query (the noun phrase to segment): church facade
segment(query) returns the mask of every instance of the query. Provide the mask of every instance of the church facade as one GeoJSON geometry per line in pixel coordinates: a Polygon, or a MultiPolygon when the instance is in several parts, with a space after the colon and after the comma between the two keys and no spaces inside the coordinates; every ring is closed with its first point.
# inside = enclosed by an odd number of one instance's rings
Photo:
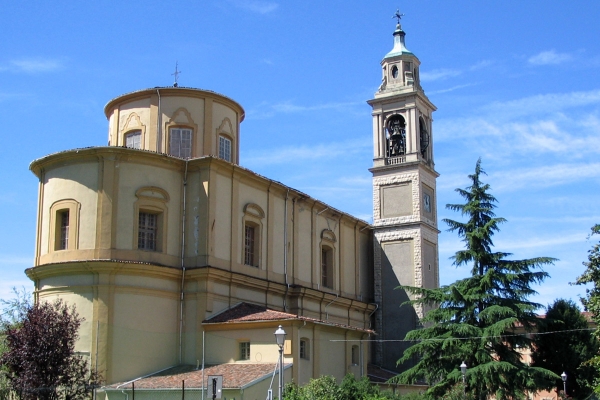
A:
{"type": "Polygon", "coordinates": [[[383,81],[370,104],[373,110],[373,223],[368,223],[294,189],[240,166],[240,129],[245,110],[231,98],[206,90],[178,87],[160,87],[128,93],[109,101],[104,110],[109,123],[108,146],[64,151],[35,160],[29,168],[40,179],[35,262],[25,273],[34,281],[37,302],[59,298],[73,304],[84,321],[76,349],[88,357],[91,366],[109,383],[126,382],[172,367],[234,365],[240,369],[277,362],[279,350],[272,335],[280,324],[287,333],[284,349],[285,377],[301,384],[316,376],[333,375],[340,380],[347,373],[366,376],[368,363],[393,371],[404,347],[401,341],[407,331],[416,328],[425,310],[399,305],[408,298],[398,285],[437,287],[438,266],[435,170],[433,159],[432,114],[435,108],[425,95],[419,82],[419,61],[406,47],[400,23],[394,33],[394,48],[382,60],[383,81]]]}

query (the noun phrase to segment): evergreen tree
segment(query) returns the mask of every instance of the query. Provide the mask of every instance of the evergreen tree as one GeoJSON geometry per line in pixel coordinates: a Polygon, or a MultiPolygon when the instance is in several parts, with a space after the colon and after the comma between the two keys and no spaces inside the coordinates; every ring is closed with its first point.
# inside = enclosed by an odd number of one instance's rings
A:
{"type": "MultiPolygon", "coordinates": [[[[600,242],[593,246],[588,252],[588,261],[582,264],[587,267],[582,275],[577,278],[576,284],[581,285],[592,283],[593,287],[586,289],[586,297],[581,299],[586,310],[590,312],[592,320],[596,323],[596,326],[600,326],[600,242]]],[[[592,365],[596,371],[595,379],[593,384],[595,392],[600,394],[600,356],[596,356],[586,363],[592,365]]],[[[597,224],[592,227],[590,237],[596,234],[600,234],[600,224],[597,224]]],[[[600,340],[600,333],[597,328],[594,335],[600,340]]]]}
{"type": "MultiPolygon", "coordinates": [[[[588,328],[588,321],[582,314],[575,303],[569,300],[560,299],[548,306],[545,318],[541,323],[538,330],[539,334],[534,337],[534,350],[532,354],[533,365],[548,369],[557,374],[567,373],[567,395],[576,399],[586,399],[592,392],[591,384],[595,375],[594,368],[584,362],[595,356],[599,350],[598,342],[588,328]]],[[[563,381],[559,379],[547,389],[554,389],[558,392],[563,391],[563,381]]]]}
{"type": "Polygon", "coordinates": [[[529,366],[521,360],[521,349],[531,346],[531,340],[525,335],[515,334],[516,327],[531,329],[538,321],[535,311],[541,305],[528,301],[528,297],[536,293],[530,285],[542,282],[548,275],[540,268],[546,264],[551,264],[555,259],[544,257],[521,260],[506,260],[510,253],[494,252],[492,237],[499,229],[499,225],[506,221],[494,215],[496,199],[489,192],[490,186],[480,181],[480,176],[484,173],[479,159],[476,164],[475,173],[469,176],[471,183],[467,188],[455,190],[465,199],[465,204],[451,204],[446,207],[461,214],[468,219],[464,222],[445,219],[450,231],[457,233],[465,244],[465,249],[458,251],[452,258],[455,266],[471,265],[471,275],[450,285],[434,289],[402,287],[417,298],[409,303],[435,306],[423,319],[423,328],[409,332],[405,338],[415,342],[404,354],[399,363],[417,359],[418,363],[392,380],[402,383],[427,382],[430,386],[428,394],[439,398],[456,384],[462,382],[462,375],[459,367],[463,361],[467,364],[466,390],[481,400],[495,395],[498,400],[524,398],[526,391],[535,391],[547,384],[548,380],[559,378],[556,374],[542,368],[529,366]]]}

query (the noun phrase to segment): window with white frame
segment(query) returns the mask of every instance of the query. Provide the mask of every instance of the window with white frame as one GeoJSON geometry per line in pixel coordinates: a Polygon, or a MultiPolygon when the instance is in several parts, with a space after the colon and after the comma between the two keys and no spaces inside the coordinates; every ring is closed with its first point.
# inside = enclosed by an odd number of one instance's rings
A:
{"type": "Polygon", "coordinates": [[[229,162],[231,162],[231,140],[223,136],[219,136],[219,158],[220,158],[229,162]]]}
{"type": "Polygon", "coordinates": [[[139,131],[133,131],[126,134],[125,139],[125,146],[129,148],[140,149],[141,149],[141,131],[137,130],[139,131]]]}
{"type": "Polygon", "coordinates": [[[250,342],[240,342],[240,360],[250,360],[250,342]]]}
{"type": "Polygon", "coordinates": [[[140,211],[139,214],[138,237],[138,249],[144,250],[157,251],[158,224],[158,215],[156,214],[140,211]]]}
{"type": "Polygon", "coordinates": [[[191,158],[192,140],[192,130],[187,128],[171,128],[169,131],[169,154],[173,156],[186,159],[191,158]]]}

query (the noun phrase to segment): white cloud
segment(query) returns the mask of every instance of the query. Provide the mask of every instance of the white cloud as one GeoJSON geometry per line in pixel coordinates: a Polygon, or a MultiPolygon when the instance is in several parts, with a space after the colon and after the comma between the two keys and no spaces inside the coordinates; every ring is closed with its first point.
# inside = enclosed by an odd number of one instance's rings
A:
{"type": "Polygon", "coordinates": [[[53,72],[64,68],[64,62],[60,60],[54,59],[32,58],[27,58],[23,59],[10,60],[10,64],[12,68],[7,68],[18,72],[33,73],[53,72]]]}
{"type": "Polygon", "coordinates": [[[263,151],[254,153],[250,152],[244,157],[244,164],[252,167],[270,165],[285,164],[289,164],[291,159],[295,163],[300,163],[320,159],[329,159],[341,155],[356,154],[360,154],[369,149],[368,143],[361,141],[348,141],[342,146],[338,143],[318,144],[314,146],[302,146],[282,148],[278,147],[276,151],[272,149],[264,149],[263,151]]]}
{"type": "Polygon", "coordinates": [[[490,182],[495,191],[502,191],[506,192],[513,191],[517,191],[524,188],[544,188],[556,186],[583,180],[596,179],[600,178],[600,163],[583,163],[579,164],[573,163],[569,164],[565,163],[550,165],[540,167],[513,169],[490,174],[490,182]]]}
{"type": "Polygon", "coordinates": [[[278,3],[266,1],[241,0],[240,0],[232,0],[231,3],[233,3],[236,7],[248,10],[257,13],[262,14],[266,14],[275,11],[279,7],[278,3]]]}
{"type": "Polygon", "coordinates": [[[428,91],[427,93],[428,95],[437,94],[441,94],[451,92],[460,89],[476,85],[474,83],[470,83],[470,84],[457,85],[450,88],[433,91],[428,91]]]}
{"type": "Polygon", "coordinates": [[[325,103],[313,105],[296,105],[290,101],[286,101],[274,104],[260,103],[255,109],[247,111],[247,117],[258,119],[270,118],[278,114],[286,114],[308,112],[327,110],[346,111],[355,107],[364,105],[364,101],[348,102],[339,102],[325,103]]]}
{"type": "Polygon", "coordinates": [[[446,79],[450,77],[454,77],[462,74],[462,71],[454,69],[438,69],[430,71],[422,71],[420,75],[421,82],[427,82],[446,79]]]}
{"type": "Polygon", "coordinates": [[[534,65],[554,65],[569,61],[573,58],[569,53],[557,53],[554,49],[546,51],[543,51],[533,56],[528,59],[529,64],[534,65]]]}
{"type": "Polygon", "coordinates": [[[422,82],[428,82],[447,79],[448,78],[455,77],[461,75],[466,71],[473,71],[478,70],[484,68],[493,64],[493,62],[489,60],[483,60],[473,65],[467,67],[463,70],[459,69],[451,69],[445,68],[437,69],[430,71],[421,71],[420,76],[422,82]]]}
{"type": "Polygon", "coordinates": [[[494,102],[482,107],[481,111],[489,115],[494,115],[498,118],[505,119],[520,116],[535,114],[550,114],[576,107],[580,107],[589,105],[600,104],[600,90],[589,90],[591,91],[564,93],[554,93],[527,97],[520,99],[503,102],[494,102]]]}

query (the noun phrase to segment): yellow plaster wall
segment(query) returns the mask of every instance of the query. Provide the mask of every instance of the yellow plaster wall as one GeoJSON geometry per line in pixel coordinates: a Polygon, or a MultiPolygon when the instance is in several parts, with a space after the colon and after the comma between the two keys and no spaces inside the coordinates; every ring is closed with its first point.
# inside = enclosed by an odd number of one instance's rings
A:
{"type": "Polygon", "coordinates": [[[274,332],[276,328],[271,327],[260,329],[244,329],[243,324],[238,324],[237,330],[212,330],[206,331],[205,338],[205,365],[236,362],[243,362],[254,363],[258,362],[269,363],[276,363],[279,356],[278,347],[275,342],[274,332]],[[240,361],[240,342],[246,342],[250,341],[250,360],[244,361],[240,361]]]}
{"type": "Polygon", "coordinates": [[[135,212],[134,204],[138,199],[136,191],[144,187],[158,187],[169,193],[170,199],[166,204],[168,211],[166,226],[167,245],[163,252],[170,255],[179,256],[180,248],[179,242],[180,234],[182,176],[180,171],[167,168],[162,168],[155,166],[121,161],[118,166],[119,181],[117,217],[116,243],[118,249],[137,249],[137,239],[133,236],[135,212]]]}
{"type": "Polygon", "coordinates": [[[206,257],[208,255],[207,246],[208,214],[207,204],[208,202],[208,171],[204,169],[202,170],[188,173],[187,185],[186,214],[186,237],[185,256],[193,259],[186,264],[193,265],[197,265],[196,261],[203,262],[195,258],[202,256],[206,257]]]}
{"type": "Polygon", "coordinates": [[[315,287],[313,280],[312,267],[313,269],[312,256],[315,251],[312,246],[314,241],[312,236],[315,234],[312,230],[312,211],[311,206],[304,202],[297,202],[297,220],[296,220],[298,236],[298,248],[296,252],[298,262],[298,266],[294,269],[295,273],[295,283],[309,287],[315,287]]]}
{"type": "Polygon", "coordinates": [[[121,289],[114,294],[114,304],[119,306],[113,308],[113,318],[111,327],[112,335],[112,345],[109,368],[112,382],[127,380],[159,370],[169,366],[177,364],[178,348],[178,304],[177,293],[160,293],[155,291],[149,292],[129,291],[125,292],[121,289]]]}
{"type": "Polygon", "coordinates": [[[192,156],[199,157],[208,153],[204,151],[204,105],[205,101],[204,98],[176,96],[163,96],[161,99],[161,108],[163,128],[164,152],[168,152],[169,146],[169,127],[181,126],[192,128],[194,133],[192,156]],[[182,108],[189,113],[189,118],[185,112],[176,112],[182,108]]]}
{"type": "Polygon", "coordinates": [[[228,262],[230,261],[231,245],[231,222],[232,218],[231,211],[231,201],[232,197],[231,186],[231,178],[217,173],[212,175],[215,181],[211,186],[211,190],[213,190],[212,196],[216,196],[217,201],[215,203],[216,208],[213,215],[214,221],[214,228],[212,227],[213,221],[210,221],[211,226],[209,228],[214,238],[215,248],[213,249],[215,257],[228,262]]]}
{"type": "Polygon", "coordinates": [[[339,383],[346,373],[348,362],[345,360],[346,346],[345,342],[335,342],[331,340],[345,340],[345,335],[322,329],[318,338],[315,342],[315,349],[318,353],[318,359],[320,363],[319,368],[320,371],[326,371],[327,374],[335,377],[339,383]]]}
{"type": "Polygon", "coordinates": [[[93,249],[95,245],[96,233],[96,214],[98,182],[98,166],[96,162],[83,162],[50,168],[46,173],[43,191],[41,244],[40,255],[49,254],[49,246],[51,229],[50,224],[50,207],[57,201],[68,199],[73,199],[80,203],[79,235],[78,249],[93,249]]]}
{"type": "Polygon", "coordinates": [[[341,289],[343,294],[348,295],[352,295],[356,294],[356,287],[355,287],[357,271],[356,264],[356,255],[355,250],[356,250],[354,226],[350,226],[346,224],[342,223],[340,229],[341,233],[340,244],[340,252],[343,254],[341,258],[344,262],[340,265],[341,285],[342,285],[341,289]]]}

